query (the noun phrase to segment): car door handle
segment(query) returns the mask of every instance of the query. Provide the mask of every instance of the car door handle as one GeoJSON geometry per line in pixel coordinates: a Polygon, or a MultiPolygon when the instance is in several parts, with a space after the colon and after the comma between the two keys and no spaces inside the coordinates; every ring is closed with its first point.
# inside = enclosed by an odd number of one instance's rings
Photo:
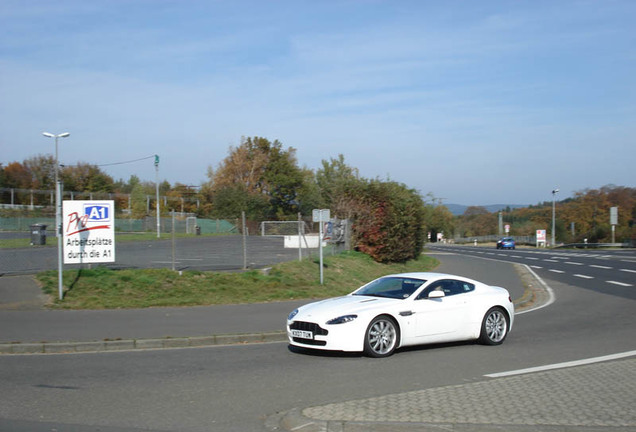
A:
{"type": "Polygon", "coordinates": [[[410,316],[414,314],[414,312],[412,311],[403,311],[398,313],[400,314],[398,315],[403,316],[410,316]]]}

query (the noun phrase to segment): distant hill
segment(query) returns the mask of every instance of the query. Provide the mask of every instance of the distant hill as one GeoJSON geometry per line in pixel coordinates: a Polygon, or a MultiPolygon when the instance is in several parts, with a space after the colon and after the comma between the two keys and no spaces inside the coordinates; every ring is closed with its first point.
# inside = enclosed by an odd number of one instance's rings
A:
{"type": "MultiPolygon", "coordinates": [[[[512,204],[494,204],[490,205],[486,205],[480,206],[485,208],[489,212],[497,212],[508,207],[512,208],[511,209],[528,207],[528,205],[512,204]]],[[[445,205],[453,215],[463,215],[465,211],[469,206],[465,205],[457,204],[445,204],[445,205]]]]}

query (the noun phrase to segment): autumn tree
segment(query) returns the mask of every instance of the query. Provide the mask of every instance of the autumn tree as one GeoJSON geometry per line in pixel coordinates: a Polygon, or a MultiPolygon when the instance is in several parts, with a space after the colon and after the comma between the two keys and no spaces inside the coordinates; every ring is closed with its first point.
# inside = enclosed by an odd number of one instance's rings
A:
{"type": "Polygon", "coordinates": [[[389,181],[372,180],[365,182],[363,186],[350,191],[351,197],[354,202],[352,240],[357,249],[369,255],[376,261],[385,263],[392,262],[402,262],[417,258],[422,251],[425,239],[424,216],[424,203],[419,193],[403,184],[389,181]]]}
{"type": "Polygon", "coordinates": [[[112,177],[103,172],[100,168],[95,165],[84,163],[80,163],[76,165],[64,167],[61,172],[60,176],[64,184],[65,189],[80,192],[112,192],[114,187],[114,182],[112,177]]]}
{"type": "Polygon", "coordinates": [[[295,150],[291,147],[285,150],[280,142],[276,140],[272,142],[262,137],[243,138],[239,147],[230,147],[229,154],[221,163],[216,171],[209,170],[208,175],[210,180],[204,188],[208,194],[215,195],[227,189],[225,196],[229,194],[238,198],[242,194],[249,195],[239,200],[243,202],[261,202],[261,198],[265,197],[268,202],[268,207],[259,218],[283,218],[287,215],[294,215],[298,210],[298,195],[303,185],[304,175],[301,169],[297,165],[295,150]]]}

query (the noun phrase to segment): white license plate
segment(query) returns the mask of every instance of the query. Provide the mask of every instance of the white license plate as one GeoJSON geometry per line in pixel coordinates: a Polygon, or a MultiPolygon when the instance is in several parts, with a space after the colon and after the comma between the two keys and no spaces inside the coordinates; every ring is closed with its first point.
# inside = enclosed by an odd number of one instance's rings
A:
{"type": "Polygon", "coordinates": [[[309,331],[293,330],[291,330],[291,333],[293,337],[295,337],[305,339],[313,339],[313,333],[309,331]]]}

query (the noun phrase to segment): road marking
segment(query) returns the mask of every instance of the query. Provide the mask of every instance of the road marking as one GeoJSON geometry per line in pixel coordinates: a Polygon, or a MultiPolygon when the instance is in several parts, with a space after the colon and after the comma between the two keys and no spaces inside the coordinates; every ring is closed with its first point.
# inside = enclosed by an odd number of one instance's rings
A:
{"type": "Polygon", "coordinates": [[[539,260],[539,258],[533,257],[527,257],[528,260],[539,260]]]}
{"type": "Polygon", "coordinates": [[[580,266],[584,264],[577,262],[565,262],[565,264],[576,265],[580,266]]]}
{"type": "Polygon", "coordinates": [[[514,255],[510,256],[513,258],[522,258],[522,256],[514,255]]]}
{"type": "Polygon", "coordinates": [[[541,269],[544,267],[534,265],[530,267],[533,267],[531,268],[541,269]]]}
{"type": "Polygon", "coordinates": [[[630,287],[634,285],[626,283],[625,283],[614,281],[605,281],[608,283],[616,285],[626,287],[630,287]]]}
{"type": "Polygon", "coordinates": [[[551,259],[545,259],[542,261],[551,262],[559,262],[559,261],[551,259]]]}
{"type": "MultiPolygon", "coordinates": [[[[556,301],[556,297],[552,288],[527,265],[522,264],[534,277],[538,283],[542,285],[545,291],[548,295],[548,299],[545,303],[541,304],[536,307],[532,307],[526,310],[519,312],[515,312],[515,316],[530,312],[541,309],[550,305],[556,301]]],[[[536,268],[541,268],[536,266],[532,266],[536,268]]]]}
{"type": "Polygon", "coordinates": [[[548,271],[561,274],[565,273],[566,272],[559,270],[551,269],[548,271]]]}
{"type": "Polygon", "coordinates": [[[594,277],[586,275],[576,274],[573,275],[573,276],[586,279],[594,279],[594,277]]]}
{"type": "Polygon", "coordinates": [[[505,372],[489,374],[484,377],[495,378],[518,375],[537,372],[573,367],[620,359],[633,356],[636,356],[636,351],[630,351],[628,352],[620,353],[604,356],[574,361],[542,366],[505,372]]]}
{"type": "Polygon", "coordinates": [[[602,269],[612,269],[612,267],[605,266],[599,265],[590,265],[590,267],[602,269]]]}
{"type": "Polygon", "coordinates": [[[636,270],[626,269],[620,269],[620,271],[634,273],[636,273],[636,270]]]}

